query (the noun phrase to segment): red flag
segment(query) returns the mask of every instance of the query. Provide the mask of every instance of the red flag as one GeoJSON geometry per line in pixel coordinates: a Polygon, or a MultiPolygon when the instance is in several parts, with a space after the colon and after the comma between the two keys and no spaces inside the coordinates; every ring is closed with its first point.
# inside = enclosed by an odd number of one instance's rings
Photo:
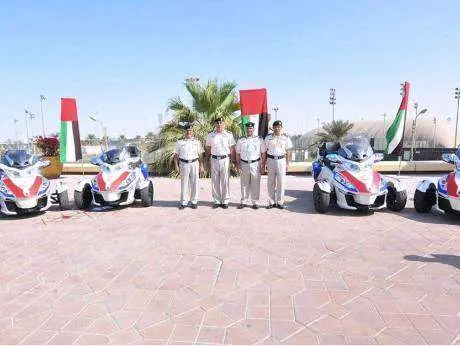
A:
{"type": "Polygon", "coordinates": [[[268,121],[267,92],[265,88],[260,89],[240,90],[240,100],[243,132],[246,133],[246,129],[244,125],[250,121],[255,123],[256,135],[264,137],[268,134],[268,121]]]}

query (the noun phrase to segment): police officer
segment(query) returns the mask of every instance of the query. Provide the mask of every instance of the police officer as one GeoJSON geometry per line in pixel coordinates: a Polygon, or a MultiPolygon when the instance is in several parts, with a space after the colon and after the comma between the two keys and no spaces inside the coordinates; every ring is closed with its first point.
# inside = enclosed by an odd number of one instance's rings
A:
{"type": "Polygon", "coordinates": [[[202,155],[204,151],[202,145],[199,140],[194,138],[192,128],[192,124],[186,123],[184,126],[184,138],[177,140],[174,158],[176,169],[180,172],[181,182],[181,192],[179,209],[184,209],[188,204],[188,194],[190,191],[190,196],[191,208],[196,209],[198,201],[199,179],[199,171],[203,172],[202,155]]]}
{"type": "Polygon", "coordinates": [[[269,204],[266,208],[270,209],[276,207],[280,209],[285,209],[284,200],[286,171],[289,165],[289,150],[293,147],[291,139],[282,133],[282,121],[276,120],[273,124],[273,132],[266,137],[263,144],[262,165],[264,172],[268,168],[268,179],[267,181],[269,197],[269,204]]]}
{"type": "Polygon", "coordinates": [[[213,205],[214,210],[220,206],[225,209],[228,209],[229,196],[230,157],[233,159],[235,150],[235,140],[232,133],[229,132],[224,129],[224,123],[222,118],[215,118],[215,131],[208,134],[206,141],[206,152],[207,156],[210,161],[211,173],[213,205]]]}
{"type": "Polygon", "coordinates": [[[247,201],[251,198],[252,206],[253,209],[259,209],[258,203],[260,195],[261,162],[260,160],[262,139],[262,138],[254,135],[254,123],[249,121],[246,125],[247,136],[239,139],[236,146],[236,158],[237,164],[240,170],[241,196],[241,202],[237,209],[243,209],[246,205],[247,201]]]}

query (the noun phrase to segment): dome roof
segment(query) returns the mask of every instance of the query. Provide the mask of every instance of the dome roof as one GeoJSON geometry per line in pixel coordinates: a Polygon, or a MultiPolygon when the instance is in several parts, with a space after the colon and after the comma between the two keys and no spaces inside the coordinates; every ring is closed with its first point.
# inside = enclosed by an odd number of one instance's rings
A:
{"type": "MultiPolygon", "coordinates": [[[[416,135],[417,147],[433,147],[433,137],[435,137],[436,145],[438,147],[452,148],[454,146],[455,126],[455,120],[436,119],[436,125],[435,127],[433,117],[426,115],[418,117],[416,127],[416,135]]],[[[375,138],[376,142],[384,142],[384,134],[391,124],[394,118],[388,117],[387,116],[385,124],[385,132],[383,118],[380,120],[371,120],[351,121],[354,125],[350,132],[351,133],[363,133],[367,135],[371,138],[375,138]]],[[[413,118],[407,118],[406,121],[404,140],[406,144],[410,143],[412,134],[412,124],[413,118]]],[[[307,133],[307,137],[313,136],[318,130],[313,130],[307,133]]]]}

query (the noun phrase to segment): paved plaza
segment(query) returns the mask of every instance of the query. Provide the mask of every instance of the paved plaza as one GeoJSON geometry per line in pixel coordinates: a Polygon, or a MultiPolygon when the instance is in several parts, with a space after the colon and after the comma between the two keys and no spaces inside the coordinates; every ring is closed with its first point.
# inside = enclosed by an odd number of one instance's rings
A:
{"type": "MultiPolygon", "coordinates": [[[[460,344],[460,220],[434,211],[426,215],[417,215],[413,208],[413,191],[421,176],[403,177],[408,186],[408,206],[402,213],[396,213],[385,210],[366,215],[334,209],[324,216],[314,212],[312,200],[312,177],[287,176],[287,210],[248,209],[236,210],[240,194],[238,179],[231,179],[232,204],[228,210],[211,208],[210,180],[202,180],[200,195],[202,202],[197,210],[177,210],[180,180],[153,177],[156,200],[152,208],[144,208],[139,205],[118,209],[102,209],[85,212],[73,210],[63,212],[54,207],[44,214],[23,218],[0,217],[0,344],[345,344],[460,344]]],[[[262,181],[263,204],[267,203],[265,176],[262,181]]],[[[69,176],[63,178],[72,187],[79,177],[69,176]]]]}

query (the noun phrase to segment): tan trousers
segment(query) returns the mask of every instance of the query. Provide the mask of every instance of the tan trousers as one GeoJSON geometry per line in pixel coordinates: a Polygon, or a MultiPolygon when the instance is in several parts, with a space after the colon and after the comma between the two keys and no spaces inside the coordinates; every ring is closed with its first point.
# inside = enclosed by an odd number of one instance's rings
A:
{"type": "Polygon", "coordinates": [[[252,204],[257,204],[259,200],[260,196],[260,184],[261,176],[260,165],[260,161],[249,163],[241,162],[241,173],[240,177],[241,187],[241,203],[244,204],[251,198],[252,204]]]}
{"type": "Polygon", "coordinates": [[[267,158],[267,162],[268,178],[267,183],[269,198],[269,203],[283,205],[284,203],[285,186],[286,166],[286,158],[275,160],[276,159],[267,158]]]}
{"type": "Polygon", "coordinates": [[[182,205],[187,205],[189,200],[188,196],[190,195],[190,200],[192,204],[196,204],[198,201],[198,195],[199,187],[198,189],[199,181],[199,160],[191,163],[187,163],[180,161],[180,166],[181,188],[181,195],[180,197],[182,205]]]}
{"type": "Polygon", "coordinates": [[[230,170],[229,157],[222,159],[217,159],[211,158],[211,172],[212,190],[212,194],[213,200],[215,204],[228,204],[230,199],[229,192],[229,182],[230,170]]]}

